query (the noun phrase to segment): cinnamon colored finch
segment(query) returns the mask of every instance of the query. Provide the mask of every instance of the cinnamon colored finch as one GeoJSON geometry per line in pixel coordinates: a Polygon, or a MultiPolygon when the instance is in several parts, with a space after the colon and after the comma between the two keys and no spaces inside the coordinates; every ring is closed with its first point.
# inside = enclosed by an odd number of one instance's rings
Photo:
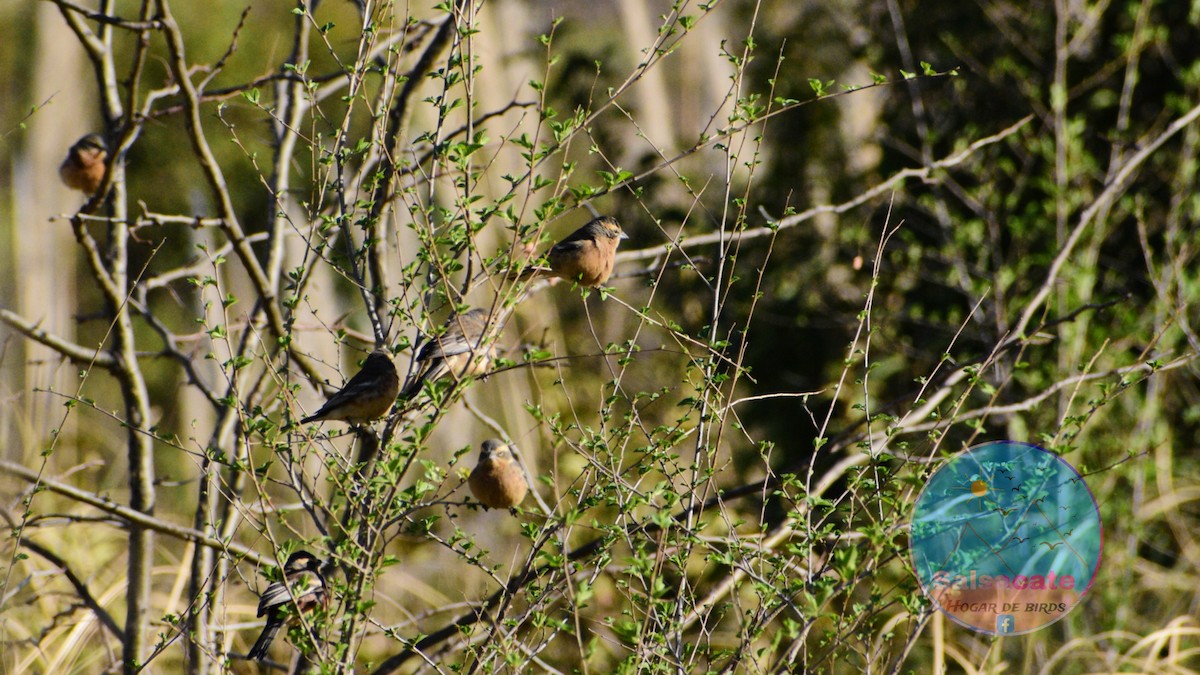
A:
{"type": "Polygon", "coordinates": [[[525,472],[515,458],[511,447],[498,440],[487,440],[482,444],[479,462],[468,477],[468,484],[472,494],[487,508],[508,509],[520,504],[528,494],[528,483],[525,472]]]}
{"type": "Polygon", "coordinates": [[[612,274],[616,250],[620,241],[628,238],[614,217],[601,216],[592,220],[555,245],[547,252],[546,257],[549,267],[528,266],[521,274],[521,278],[529,278],[534,276],[557,277],[589,287],[598,287],[604,284],[612,274]]]}
{"type": "Polygon", "coordinates": [[[102,135],[92,133],[80,138],[69,150],[66,157],[60,166],[59,171],[62,182],[68,187],[90,195],[95,193],[104,180],[107,168],[106,161],[108,154],[107,146],[102,135]]]}

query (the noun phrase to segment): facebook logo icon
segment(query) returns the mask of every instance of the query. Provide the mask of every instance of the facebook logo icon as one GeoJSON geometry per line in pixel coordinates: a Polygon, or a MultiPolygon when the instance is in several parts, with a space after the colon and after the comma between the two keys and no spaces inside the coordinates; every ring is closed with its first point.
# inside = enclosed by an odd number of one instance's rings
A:
{"type": "Polygon", "coordinates": [[[1002,614],[997,616],[996,625],[996,632],[1000,634],[1012,633],[1015,629],[1015,620],[1013,615],[1009,614],[1002,614]]]}

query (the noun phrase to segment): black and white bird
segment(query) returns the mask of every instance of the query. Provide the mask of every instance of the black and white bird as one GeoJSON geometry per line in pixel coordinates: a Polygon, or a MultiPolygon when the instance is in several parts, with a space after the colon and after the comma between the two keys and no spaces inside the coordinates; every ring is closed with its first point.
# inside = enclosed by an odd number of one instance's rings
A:
{"type": "Polygon", "coordinates": [[[283,579],[268,586],[261,595],[257,613],[258,617],[267,616],[267,622],[261,634],[247,655],[248,660],[262,661],[281,628],[290,620],[295,621],[302,614],[327,605],[328,597],[326,582],[320,571],[323,562],[311,553],[301,550],[290,555],[283,568],[283,579]],[[290,612],[286,609],[292,604],[296,608],[290,612]]]}

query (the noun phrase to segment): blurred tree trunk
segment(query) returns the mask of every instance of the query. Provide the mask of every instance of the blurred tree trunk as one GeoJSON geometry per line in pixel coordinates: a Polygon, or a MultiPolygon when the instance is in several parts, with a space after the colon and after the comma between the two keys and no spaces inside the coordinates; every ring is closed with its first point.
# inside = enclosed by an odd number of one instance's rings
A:
{"type": "MultiPolygon", "coordinates": [[[[672,114],[671,95],[660,65],[649,69],[634,87],[638,108],[636,119],[647,139],[668,156],[674,154],[677,143],[672,124],[675,119],[672,114]]],[[[626,44],[631,62],[640,64],[653,57],[652,46],[656,45],[657,34],[654,28],[659,24],[644,0],[619,0],[619,7],[623,31],[629,38],[626,44]]],[[[632,143],[625,157],[618,158],[629,167],[647,150],[632,143]]]]}
{"type": "MultiPolygon", "coordinates": [[[[67,189],[58,179],[58,166],[72,142],[93,129],[95,106],[86,103],[94,88],[85,78],[84,55],[54,5],[40,2],[36,11],[36,45],[28,72],[33,73],[32,96],[35,104],[50,100],[31,121],[23,156],[17,160],[14,175],[14,213],[12,249],[12,275],[15,281],[9,297],[3,298],[18,314],[40,323],[40,327],[68,340],[74,340],[74,317],[77,307],[75,266],[76,248],[68,223],[48,221],[54,215],[73,212],[83,201],[83,196],[67,189]]],[[[25,413],[22,427],[33,430],[57,428],[63,423],[61,401],[56,397],[31,395],[33,389],[51,389],[73,395],[79,383],[73,372],[54,351],[26,339],[19,350],[21,358],[12,361],[24,363],[23,379],[15,385],[25,403],[15,408],[25,413]]],[[[12,445],[14,455],[43,441],[35,437],[12,445]]],[[[71,416],[67,423],[72,425],[77,416],[71,416]]]]}

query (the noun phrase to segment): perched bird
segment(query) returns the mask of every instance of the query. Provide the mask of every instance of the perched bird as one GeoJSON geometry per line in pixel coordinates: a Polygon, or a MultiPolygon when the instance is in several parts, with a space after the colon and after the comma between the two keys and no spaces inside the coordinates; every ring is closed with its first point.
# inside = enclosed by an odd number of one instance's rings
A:
{"type": "Polygon", "coordinates": [[[620,240],[628,238],[614,217],[601,216],[592,220],[552,247],[545,256],[550,267],[529,266],[520,274],[521,278],[541,277],[557,277],[589,287],[598,287],[605,283],[612,274],[615,254],[620,240]]]}
{"type": "Polygon", "coordinates": [[[103,137],[93,133],[80,138],[69,150],[66,157],[60,166],[59,171],[62,182],[68,187],[90,195],[95,193],[103,181],[106,173],[107,146],[103,137]]]}
{"type": "Polygon", "coordinates": [[[479,461],[468,477],[468,484],[473,496],[487,508],[506,509],[511,508],[521,503],[528,493],[528,482],[524,471],[514,457],[509,446],[498,440],[486,440],[482,445],[479,461]]]}
{"type": "Polygon", "coordinates": [[[486,331],[488,314],[485,310],[476,308],[450,317],[445,326],[445,331],[439,336],[432,338],[423,345],[416,358],[418,369],[416,374],[400,395],[404,398],[409,398],[418,393],[425,382],[432,382],[448,375],[458,378],[469,376],[477,376],[486,373],[496,355],[494,345],[482,345],[486,331]]]}
{"type": "Polygon", "coordinates": [[[353,377],[315,413],[301,420],[301,424],[324,420],[345,421],[353,425],[376,419],[387,413],[396,399],[400,384],[397,372],[387,351],[380,349],[368,355],[360,371],[353,377]]]}
{"type": "Polygon", "coordinates": [[[294,621],[300,614],[328,604],[328,596],[325,579],[320,572],[322,561],[310,552],[300,550],[290,555],[283,568],[283,579],[268,586],[260,597],[257,616],[267,616],[267,622],[261,634],[247,655],[248,660],[262,661],[266,656],[269,647],[288,618],[287,605],[294,604],[297,610],[290,615],[294,621]]]}

